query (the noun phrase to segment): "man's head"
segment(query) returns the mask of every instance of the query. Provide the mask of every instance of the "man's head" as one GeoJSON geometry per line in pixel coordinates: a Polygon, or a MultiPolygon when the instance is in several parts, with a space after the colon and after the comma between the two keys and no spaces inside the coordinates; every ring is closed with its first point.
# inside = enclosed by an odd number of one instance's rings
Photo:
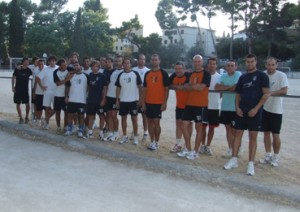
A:
{"type": "Polygon", "coordinates": [[[233,60],[228,60],[226,66],[226,70],[229,75],[235,74],[234,73],[237,67],[236,64],[237,63],[233,60]]]}
{"type": "Polygon", "coordinates": [[[195,55],[193,58],[193,62],[194,70],[198,72],[202,71],[203,69],[203,59],[201,55],[195,55]]]}
{"type": "Polygon", "coordinates": [[[43,70],[44,68],[44,62],[45,64],[44,60],[40,59],[39,58],[38,63],[39,70],[43,70]]]}
{"type": "Polygon", "coordinates": [[[91,69],[94,74],[97,73],[98,73],[100,66],[100,62],[95,60],[93,61],[92,61],[91,65],[91,69]]]}
{"type": "Polygon", "coordinates": [[[26,68],[29,64],[29,59],[25,57],[24,57],[21,62],[22,62],[23,67],[25,67],[26,68]]]}
{"type": "Polygon", "coordinates": [[[175,67],[175,72],[178,77],[182,77],[184,74],[184,64],[181,62],[176,62],[175,67]]]}
{"type": "Polygon", "coordinates": [[[160,65],[160,58],[158,54],[153,54],[151,57],[151,61],[152,69],[159,69],[160,65]]]}
{"type": "Polygon", "coordinates": [[[70,61],[71,65],[72,64],[79,61],[79,54],[76,52],[72,52],[69,57],[70,61]]]}
{"type": "Polygon", "coordinates": [[[67,63],[66,63],[65,59],[60,59],[59,61],[58,59],[57,65],[59,66],[59,70],[61,71],[65,71],[67,67],[67,63]]]}
{"type": "Polygon", "coordinates": [[[125,71],[130,71],[131,70],[132,62],[130,58],[124,58],[123,63],[123,67],[125,71]]]}
{"type": "Polygon", "coordinates": [[[83,60],[83,66],[85,70],[88,69],[89,69],[90,65],[90,58],[88,57],[84,57],[83,60]]]}
{"type": "Polygon", "coordinates": [[[266,64],[267,72],[270,74],[274,73],[276,71],[277,67],[277,60],[273,57],[271,57],[267,59],[266,64]]]}
{"type": "Polygon", "coordinates": [[[50,67],[55,67],[56,63],[57,60],[55,56],[51,55],[51,57],[50,55],[47,61],[50,67]]]}
{"type": "Polygon", "coordinates": [[[39,58],[35,56],[35,57],[32,58],[32,63],[35,65],[33,66],[38,66],[38,62],[39,58]]]}
{"type": "Polygon", "coordinates": [[[75,73],[77,73],[81,72],[81,66],[79,62],[75,62],[73,65],[75,73]]]}
{"type": "Polygon", "coordinates": [[[100,67],[104,69],[106,66],[106,58],[104,57],[100,57],[100,67]]]}
{"type": "Polygon", "coordinates": [[[257,59],[256,55],[252,54],[248,54],[246,57],[246,67],[248,72],[251,72],[256,71],[257,59]]]}
{"type": "Polygon", "coordinates": [[[106,66],[105,64],[106,69],[110,70],[113,69],[113,59],[111,57],[107,57],[106,60],[106,66]]]}
{"type": "Polygon", "coordinates": [[[144,54],[139,54],[137,63],[138,67],[139,67],[143,68],[145,66],[146,58],[144,54]]]}
{"type": "Polygon", "coordinates": [[[123,57],[121,56],[117,56],[115,59],[115,64],[117,68],[118,69],[122,69],[123,65],[123,57]]]}
{"type": "Polygon", "coordinates": [[[208,72],[212,73],[210,74],[215,74],[217,67],[217,59],[214,57],[210,57],[207,62],[207,66],[208,72]]]}

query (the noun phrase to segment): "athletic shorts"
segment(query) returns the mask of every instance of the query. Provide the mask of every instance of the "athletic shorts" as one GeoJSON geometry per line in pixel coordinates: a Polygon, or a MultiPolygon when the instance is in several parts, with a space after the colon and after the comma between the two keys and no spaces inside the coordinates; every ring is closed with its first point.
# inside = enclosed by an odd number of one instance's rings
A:
{"type": "Polygon", "coordinates": [[[208,112],[207,107],[188,106],[186,106],[183,112],[182,116],[182,120],[185,121],[192,121],[192,120],[196,123],[200,123],[207,124],[208,122],[208,112]]]}
{"type": "Polygon", "coordinates": [[[56,97],[55,95],[54,100],[54,110],[57,111],[62,111],[60,110],[66,111],[66,106],[65,97],[56,97]]]}
{"type": "Polygon", "coordinates": [[[124,116],[130,114],[132,116],[136,116],[138,113],[137,101],[133,101],[135,102],[120,102],[119,115],[124,116]]]}
{"type": "Polygon", "coordinates": [[[31,102],[32,104],[36,104],[36,98],[33,98],[33,96],[31,96],[31,102]]]}
{"type": "Polygon", "coordinates": [[[67,112],[70,113],[75,113],[84,114],[86,110],[86,105],[87,104],[79,103],[68,102],[67,107],[67,112]]]}
{"type": "Polygon", "coordinates": [[[236,112],[234,111],[221,111],[220,119],[220,123],[224,124],[225,125],[229,125],[233,126],[233,125],[235,121],[236,116],[236,112]]]}
{"type": "Polygon", "coordinates": [[[248,114],[246,113],[243,114],[243,117],[241,117],[236,114],[234,126],[233,127],[238,130],[258,131],[262,130],[261,129],[262,117],[262,110],[259,110],[255,116],[253,117],[248,117],[248,114]]]}
{"type": "Polygon", "coordinates": [[[147,118],[154,119],[161,119],[162,117],[161,104],[146,104],[146,110],[145,115],[146,113],[147,118]]]}
{"type": "Polygon", "coordinates": [[[100,104],[92,103],[88,103],[87,105],[87,109],[86,111],[87,115],[96,115],[96,114],[100,115],[105,113],[104,107],[101,107],[100,104]]]}
{"type": "Polygon", "coordinates": [[[175,111],[176,119],[177,120],[181,120],[182,118],[182,116],[184,109],[176,107],[175,111]]]}
{"type": "Polygon", "coordinates": [[[43,104],[43,95],[37,95],[36,93],[35,98],[36,101],[35,102],[36,110],[38,111],[42,111],[44,109],[43,104]]]}
{"type": "Polygon", "coordinates": [[[282,114],[279,114],[273,113],[263,110],[262,115],[262,126],[261,130],[265,132],[271,132],[275,134],[280,134],[281,127],[282,123],[282,114]]]}
{"type": "Polygon", "coordinates": [[[138,109],[138,113],[144,114],[145,113],[142,107],[143,106],[139,106],[138,109]]]}
{"type": "Polygon", "coordinates": [[[13,96],[14,102],[16,104],[29,104],[29,96],[28,92],[23,92],[19,91],[21,92],[16,91],[14,94],[14,98],[13,96]]]}
{"type": "Polygon", "coordinates": [[[209,125],[209,127],[213,127],[214,128],[219,126],[220,120],[220,113],[219,115],[220,111],[218,110],[208,109],[208,124],[204,124],[205,126],[209,125]]]}
{"type": "Polygon", "coordinates": [[[118,110],[118,108],[116,106],[116,98],[110,97],[106,97],[106,108],[105,106],[106,111],[114,110],[118,110]]]}
{"type": "Polygon", "coordinates": [[[54,94],[52,93],[45,93],[44,95],[43,102],[43,106],[46,107],[51,107],[54,102],[54,94]]]}

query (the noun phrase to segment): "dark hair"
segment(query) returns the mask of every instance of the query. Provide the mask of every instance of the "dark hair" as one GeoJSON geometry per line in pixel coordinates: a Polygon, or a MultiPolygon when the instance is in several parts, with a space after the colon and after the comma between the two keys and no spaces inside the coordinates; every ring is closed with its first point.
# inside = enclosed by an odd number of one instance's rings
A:
{"type": "Polygon", "coordinates": [[[91,59],[87,56],[85,56],[82,61],[85,61],[87,59],[91,59]]]}
{"type": "Polygon", "coordinates": [[[110,60],[113,64],[113,59],[110,57],[106,57],[106,60],[110,60]]]}
{"type": "Polygon", "coordinates": [[[34,63],[35,61],[39,60],[39,57],[36,57],[36,56],[32,58],[32,62],[34,63]]]}
{"type": "Polygon", "coordinates": [[[90,67],[93,67],[95,65],[101,66],[100,65],[99,61],[95,60],[93,60],[90,65],[90,67]]]}
{"type": "Polygon", "coordinates": [[[26,57],[25,57],[21,60],[22,64],[24,61],[28,61],[29,59],[26,57]]]}
{"type": "Polygon", "coordinates": [[[236,61],[232,59],[229,59],[227,62],[227,63],[232,62],[236,64],[236,61]]]}
{"type": "Polygon", "coordinates": [[[257,60],[257,56],[255,54],[249,53],[251,54],[246,55],[246,59],[251,58],[255,58],[253,59],[257,60]]]}
{"type": "Polygon", "coordinates": [[[56,61],[57,59],[55,56],[51,55],[50,57],[49,55],[47,62],[48,60],[48,62],[52,60],[56,61]]]}
{"type": "Polygon", "coordinates": [[[76,52],[72,52],[69,57],[69,58],[74,55],[78,56],[76,57],[79,58],[79,54],[76,52]]]}
{"type": "Polygon", "coordinates": [[[151,58],[152,57],[158,57],[159,61],[160,60],[160,56],[157,54],[152,54],[151,58]]]}
{"type": "Polygon", "coordinates": [[[180,65],[184,68],[185,68],[185,64],[184,66],[183,62],[179,61],[175,63],[175,67],[176,65],[180,65]]]}
{"type": "Polygon", "coordinates": [[[59,59],[57,63],[58,66],[61,66],[61,64],[66,63],[65,59],[59,59]]]}
{"type": "Polygon", "coordinates": [[[132,60],[130,58],[126,57],[123,59],[123,64],[125,60],[129,60],[131,65],[132,65],[132,60]]]}
{"type": "Polygon", "coordinates": [[[217,64],[217,58],[215,57],[209,57],[208,61],[207,59],[207,64],[211,61],[215,61],[217,64]]]}
{"type": "Polygon", "coordinates": [[[42,59],[39,59],[38,62],[42,62],[44,63],[46,62],[42,59]]]}

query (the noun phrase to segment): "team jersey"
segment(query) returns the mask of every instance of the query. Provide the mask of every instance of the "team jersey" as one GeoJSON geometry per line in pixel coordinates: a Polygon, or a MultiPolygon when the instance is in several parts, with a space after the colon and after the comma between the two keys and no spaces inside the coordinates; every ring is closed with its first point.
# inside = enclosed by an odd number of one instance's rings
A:
{"type": "Polygon", "coordinates": [[[195,72],[195,71],[190,73],[189,80],[188,82],[190,85],[203,84],[206,86],[201,91],[195,90],[191,90],[189,93],[187,103],[186,105],[200,107],[207,107],[208,105],[208,95],[211,78],[211,75],[206,71],[205,71],[195,72]]]}
{"type": "Polygon", "coordinates": [[[119,74],[115,84],[116,86],[121,88],[120,93],[120,102],[133,102],[139,100],[139,93],[138,86],[142,84],[142,81],[138,72],[134,71],[130,70],[132,71],[126,72],[124,71],[119,74]]]}
{"type": "Polygon", "coordinates": [[[103,97],[103,88],[108,85],[107,79],[106,79],[105,75],[101,73],[96,73],[98,74],[91,73],[89,76],[89,89],[87,101],[88,104],[100,104],[103,97]]]}
{"type": "MultiPolygon", "coordinates": [[[[266,70],[265,72],[269,78],[270,86],[270,91],[276,91],[288,86],[288,82],[286,74],[280,71],[276,70],[274,74],[268,74],[266,70]]],[[[281,114],[283,113],[283,98],[281,97],[274,97],[270,96],[265,103],[263,108],[267,111],[272,113],[281,114]]]]}
{"type": "Polygon", "coordinates": [[[132,68],[133,71],[137,71],[139,74],[143,84],[144,80],[145,75],[150,69],[144,66],[143,68],[139,68],[138,66],[132,68]]]}
{"type": "Polygon", "coordinates": [[[82,69],[82,72],[88,75],[90,75],[92,72],[91,68],[87,68],[89,69],[82,69]]]}
{"type": "MultiPolygon", "coordinates": [[[[208,109],[215,110],[219,110],[220,108],[220,93],[217,93],[209,92],[208,97],[208,109]]],[[[221,75],[219,73],[215,72],[212,76],[211,74],[211,79],[209,89],[210,90],[214,91],[215,90],[215,86],[220,79],[221,75]]]]}
{"type": "MultiPolygon", "coordinates": [[[[58,69],[57,68],[54,72],[54,82],[56,83],[60,81],[63,81],[66,77],[68,73],[68,71],[67,70],[61,71],[58,69]]],[[[56,85],[56,87],[54,95],[57,97],[64,97],[65,95],[65,84],[58,85],[56,85]]]]}
{"type": "Polygon", "coordinates": [[[29,79],[32,74],[32,72],[29,68],[23,69],[18,69],[16,68],[13,73],[13,75],[16,79],[15,86],[17,92],[28,92],[29,79]]]}
{"type": "Polygon", "coordinates": [[[149,104],[163,104],[165,100],[167,94],[166,93],[165,88],[169,86],[170,82],[169,81],[169,77],[167,72],[161,69],[156,71],[152,70],[148,71],[145,75],[144,82],[144,87],[147,88],[146,96],[145,98],[145,102],[149,104]]]}
{"type": "MultiPolygon", "coordinates": [[[[179,90],[175,90],[176,96],[176,107],[182,109],[184,109],[188,98],[188,93],[187,91],[179,90]]],[[[173,85],[184,85],[188,80],[188,74],[186,71],[183,76],[179,77],[174,72],[170,77],[170,84],[173,85]]]]}
{"type": "Polygon", "coordinates": [[[263,88],[269,88],[269,79],[265,73],[261,71],[256,70],[256,71],[251,73],[247,73],[241,76],[238,81],[235,91],[240,94],[240,99],[239,106],[244,113],[247,113],[253,108],[257,105],[263,95],[262,87],[263,88]]]}
{"type": "Polygon", "coordinates": [[[54,94],[56,88],[56,84],[54,82],[54,75],[53,77],[54,71],[59,67],[57,66],[52,67],[48,66],[47,66],[43,71],[39,73],[38,77],[39,77],[43,86],[47,87],[47,88],[44,92],[44,94],[49,93],[54,94]]]}
{"type": "Polygon", "coordinates": [[[116,98],[116,88],[115,84],[119,74],[124,70],[122,69],[116,69],[111,73],[108,87],[107,96],[109,97],[116,98]]]}
{"type": "Polygon", "coordinates": [[[79,103],[86,104],[87,95],[88,81],[88,77],[86,74],[82,73],[76,73],[71,79],[71,80],[65,83],[66,87],[69,87],[69,102],[75,103],[79,103]]]}
{"type": "MultiPolygon", "coordinates": [[[[222,99],[221,108],[222,111],[235,111],[235,98],[236,94],[234,93],[228,93],[224,92],[222,95],[222,99]]],[[[235,71],[233,75],[230,75],[227,73],[222,74],[219,82],[217,83],[227,86],[232,86],[236,85],[241,75],[241,72],[237,71],[235,71]]]]}
{"type": "MultiPolygon", "coordinates": [[[[35,94],[38,95],[43,95],[44,93],[43,89],[42,89],[38,83],[36,85],[35,94]]],[[[39,70],[41,69],[36,69],[34,73],[35,77],[32,78],[36,78],[36,76],[38,76],[40,72],[41,72],[45,69],[39,70]]]]}

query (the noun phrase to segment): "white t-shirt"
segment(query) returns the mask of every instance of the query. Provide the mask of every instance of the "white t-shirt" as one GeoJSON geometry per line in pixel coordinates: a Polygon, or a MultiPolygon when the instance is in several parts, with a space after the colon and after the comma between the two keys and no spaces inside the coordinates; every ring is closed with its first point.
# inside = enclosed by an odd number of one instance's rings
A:
{"type": "Polygon", "coordinates": [[[80,74],[73,74],[75,75],[71,78],[70,83],[69,97],[68,101],[74,103],[79,103],[86,104],[87,94],[88,77],[87,75],[83,73],[78,73],[80,74]]]}
{"type": "MultiPolygon", "coordinates": [[[[220,108],[220,101],[221,103],[220,97],[220,93],[213,93],[209,92],[208,99],[208,109],[217,110],[221,109],[220,108]]],[[[209,90],[215,90],[215,85],[220,81],[221,75],[219,73],[215,72],[215,74],[211,75],[211,80],[209,90]]]]}
{"type": "Polygon", "coordinates": [[[38,68],[39,70],[38,66],[34,66],[33,64],[29,65],[28,67],[32,72],[32,85],[31,83],[32,87],[33,89],[34,87],[35,79],[38,73],[39,73],[38,68]]]}
{"type": "Polygon", "coordinates": [[[116,88],[115,84],[119,74],[123,71],[125,70],[121,69],[116,69],[115,72],[114,70],[112,74],[111,74],[109,83],[107,92],[107,96],[109,97],[116,98],[116,88]]]}
{"type": "MultiPolygon", "coordinates": [[[[38,95],[43,95],[44,93],[43,89],[41,88],[39,84],[37,84],[36,87],[35,94],[38,95]]],[[[33,80],[33,84],[34,86],[36,75],[37,77],[40,73],[41,72],[45,70],[43,69],[44,70],[37,69],[35,69],[33,73],[33,77],[34,75],[33,80]]]]}
{"type": "Polygon", "coordinates": [[[139,85],[143,84],[142,83],[141,79],[138,73],[139,72],[134,71],[126,72],[124,71],[120,73],[115,84],[116,86],[121,88],[120,95],[120,102],[134,102],[138,100],[139,98],[138,84],[139,85]]]}
{"type": "MultiPolygon", "coordinates": [[[[68,73],[68,71],[67,70],[61,71],[58,69],[56,71],[55,69],[54,75],[54,79],[55,83],[57,81],[61,81],[65,79],[68,73]]],[[[58,85],[56,85],[56,87],[55,91],[54,96],[59,97],[65,97],[65,84],[58,85]]]]}
{"type": "MultiPolygon", "coordinates": [[[[270,75],[269,75],[266,70],[265,72],[269,78],[270,86],[270,91],[275,91],[279,90],[284,87],[288,87],[288,82],[286,74],[280,71],[276,70],[274,74],[270,75]]],[[[267,111],[272,113],[281,114],[283,113],[283,98],[281,97],[269,97],[267,101],[265,103],[263,108],[267,111]]]]}
{"type": "Polygon", "coordinates": [[[92,72],[91,68],[89,68],[85,70],[83,69],[82,68],[82,72],[88,75],[92,72]]]}
{"type": "Polygon", "coordinates": [[[133,71],[137,71],[139,74],[143,84],[144,81],[144,77],[147,71],[148,72],[150,69],[144,66],[143,68],[139,68],[138,66],[132,68],[133,71]]]}
{"type": "Polygon", "coordinates": [[[47,88],[44,92],[44,94],[54,94],[56,88],[56,84],[54,82],[54,78],[53,74],[54,72],[58,67],[56,64],[55,67],[52,67],[48,66],[44,68],[44,70],[39,73],[38,76],[41,80],[41,83],[42,85],[47,87],[47,88]]]}

